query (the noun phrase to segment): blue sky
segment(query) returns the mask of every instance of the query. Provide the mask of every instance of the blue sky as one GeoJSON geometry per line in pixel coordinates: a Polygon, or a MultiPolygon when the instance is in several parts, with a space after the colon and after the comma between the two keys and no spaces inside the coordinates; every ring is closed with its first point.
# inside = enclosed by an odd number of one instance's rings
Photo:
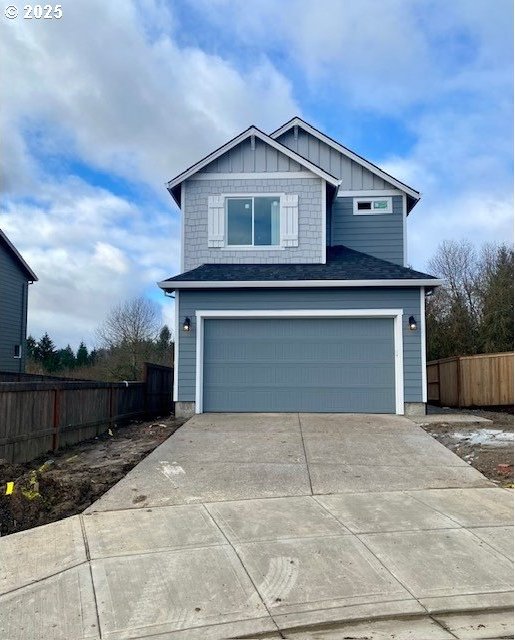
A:
{"type": "Polygon", "coordinates": [[[29,330],[38,336],[47,330],[59,345],[95,344],[95,329],[114,305],[137,294],[151,295],[162,307],[164,322],[172,323],[173,307],[154,283],[179,271],[180,216],[163,183],[252,123],[269,132],[296,114],[423,193],[423,198],[408,219],[410,264],[422,270],[442,240],[467,238],[474,243],[512,241],[513,189],[513,20],[511,0],[323,0],[262,0],[252,3],[241,0],[64,0],[61,20],[0,20],[0,57],[4,91],[0,120],[3,142],[1,226],[41,278],[30,290],[29,330]]]}

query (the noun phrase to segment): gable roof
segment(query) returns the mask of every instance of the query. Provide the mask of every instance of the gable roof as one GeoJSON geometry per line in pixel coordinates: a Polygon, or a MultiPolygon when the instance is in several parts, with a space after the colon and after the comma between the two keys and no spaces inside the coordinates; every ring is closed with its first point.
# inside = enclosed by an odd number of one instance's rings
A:
{"type": "Polygon", "coordinates": [[[225,153],[234,147],[252,136],[254,136],[278,151],[292,159],[307,169],[325,180],[334,187],[338,187],[341,183],[341,180],[330,174],[304,157],[279,142],[252,125],[247,129],[196,163],[185,170],[167,183],[167,189],[177,202],[177,198],[173,191],[177,186],[225,153]]]}
{"type": "Polygon", "coordinates": [[[160,287],[165,290],[173,290],[183,288],[201,288],[296,287],[312,287],[401,286],[424,286],[433,287],[439,285],[442,281],[430,275],[353,250],[343,246],[327,247],[327,262],[323,264],[241,264],[237,263],[205,264],[159,283],[160,287]]]}
{"type": "Polygon", "coordinates": [[[271,138],[276,139],[295,126],[299,126],[304,130],[339,152],[367,169],[374,174],[393,185],[410,196],[416,201],[420,200],[421,194],[413,188],[398,180],[369,161],[339,143],[335,140],[320,131],[299,117],[297,115],[270,134],[271,138]]]}
{"type": "Polygon", "coordinates": [[[28,280],[33,281],[38,281],[38,278],[9,239],[5,233],[0,229],[0,244],[5,247],[7,251],[26,275],[28,280]]]}

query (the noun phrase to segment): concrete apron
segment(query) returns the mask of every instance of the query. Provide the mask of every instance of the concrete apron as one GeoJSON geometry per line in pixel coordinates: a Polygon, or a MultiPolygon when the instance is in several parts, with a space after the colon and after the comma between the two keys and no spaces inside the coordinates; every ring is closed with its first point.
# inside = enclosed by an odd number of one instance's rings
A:
{"type": "Polygon", "coordinates": [[[239,637],[333,638],[366,633],[369,638],[421,639],[507,637],[511,632],[513,529],[512,491],[498,488],[408,420],[394,416],[280,414],[196,415],[82,515],[0,539],[0,637],[12,639],[69,638],[216,638],[239,637]]]}

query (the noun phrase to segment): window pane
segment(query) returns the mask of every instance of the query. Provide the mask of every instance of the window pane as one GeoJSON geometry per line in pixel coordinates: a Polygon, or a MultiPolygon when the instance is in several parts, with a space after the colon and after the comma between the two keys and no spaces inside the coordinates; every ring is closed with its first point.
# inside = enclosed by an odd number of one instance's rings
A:
{"type": "Polygon", "coordinates": [[[227,241],[229,245],[252,245],[252,198],[232,198],[227,200],[227,224],[228,226],[227,241]]]}
{"type": "Polygon", "coordinates": [[[366,202],[367,201],[363,202],[363,201],[357,203],[357,209],[360,210],[371,210],[371,203],[370,201],[366,202]]]}
{"type": "Polygon", "coordinates": [[[256,197],[254,200],[254,244],[264,246],[279,245],[279,235],[280,203],[278,197],[256,197]]]}

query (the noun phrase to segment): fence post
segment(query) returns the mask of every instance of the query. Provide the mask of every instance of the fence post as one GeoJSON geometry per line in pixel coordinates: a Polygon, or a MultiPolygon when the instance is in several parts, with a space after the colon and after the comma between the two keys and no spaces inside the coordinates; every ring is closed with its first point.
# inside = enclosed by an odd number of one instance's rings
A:
{"type": "Polygon", "coordinates": [[[58,448],[59,444],[59,436],[60,414],[60,390],[57,386],[54,389],[53,418],[53,430],[52,447],[54,452],[56,452],[58,448]]]}
{"type": "Polygon", "coordinates": [[[458,356],[456,359],[456,366],[457,388],[457,400],[458,408],[462,408],[462,395],[461,372],[461,358],[458,356]]]}
{"type": "Polygon", "coordinates": [[[441,377],[440,360],[438,360],[437,363],[438,383],[438,402],[441,406],[441,377]]]}

